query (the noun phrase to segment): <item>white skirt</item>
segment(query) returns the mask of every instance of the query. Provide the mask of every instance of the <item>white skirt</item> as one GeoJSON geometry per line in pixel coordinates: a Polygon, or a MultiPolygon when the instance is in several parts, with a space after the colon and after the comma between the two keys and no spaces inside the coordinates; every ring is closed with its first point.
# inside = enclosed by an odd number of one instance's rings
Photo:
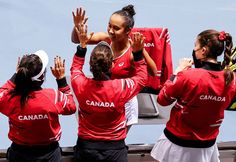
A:
{"type": "Polygon", "coordinates": [[[134,96],[133,98],[128,101],[125,105],[125,114],[127,122],[126,124],[127,126],[132,125],[138,123],[138,103],[137,96],[134,96]]]}
{"type": "Polygon", "coordinates": [[[154,146],[151,152],[151,155],[152,157],[160,162],[220,162],[219,157],[219,153],[218,149],[217,144],[215,144],[211,147],[207,148],[195,148],[185,147],[179,146],[175,144],[168,140],[164,134],[162,134],[154,146]]]}

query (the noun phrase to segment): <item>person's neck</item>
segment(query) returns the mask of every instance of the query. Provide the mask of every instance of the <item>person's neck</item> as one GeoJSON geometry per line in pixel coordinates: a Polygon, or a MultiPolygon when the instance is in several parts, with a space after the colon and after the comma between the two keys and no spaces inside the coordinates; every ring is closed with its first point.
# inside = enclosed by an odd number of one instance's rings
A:
{"type": "Polygon", "coordinates": [[[129,49],[130,44],[128,40],[128,39],[124,41],[121,41],[117,42],[119,41],[113,42],[112,41],[111,47],[114,55],[114,59],[115,58],[123,54],[127,49],[128,47],[129,49]]]}

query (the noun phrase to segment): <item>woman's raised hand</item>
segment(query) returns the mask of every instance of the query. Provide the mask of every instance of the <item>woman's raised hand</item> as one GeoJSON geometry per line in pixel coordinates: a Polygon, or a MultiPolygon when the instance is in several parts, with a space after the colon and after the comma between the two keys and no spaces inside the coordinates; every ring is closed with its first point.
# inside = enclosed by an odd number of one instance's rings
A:
{"type": "Polygon", "coordinates": [[[85,13],[86,13],[84,9],[81,7],[79,8],[78,9],[77,7],[76,12],[72,12],[74,24],[75,27],[79,28],[79,25],[84,24],[87,22],[88,18],[89,17],[85,17],[85,13]]]}
{"type": "Polygon", "coordinates": [[[75,29],[77,36],[79,39],[80,45],[82,48],[86,48],[87,44],[92,37],[94,33],[94,32],[89,33],[91,34],[87,34],[87,29],[88,29],[87,25],[83,24],[80,24],[78,29],[77,26],[75,29]]]}
{"type": "Polygon", "coordinates": [[[65,59],[62,60],[61,57],[57,56],[54,58],[54,67],[50,67],[51,69],[52,74],[53,74],[56,79],[63,79],[61,78],[65,77],[65,59]]]}
{"type": "Polygon", "coordinates": [[[132,39],[129,39],[131,45],[133,50],[133,52],[135,52],[143,50],[145,37],[140,33],[138,32],[134,32],[136,33],[132,33],[131,38],[132,39]]]}
{"type": "Polygon", "coordinates": [[[193,64],[193,60],[190,58],[181,58],[179,61],[179,66],[175,69],[174,74],[176,75],[178,72],[189,69],[189,67],[190,69],[193,64]]]}

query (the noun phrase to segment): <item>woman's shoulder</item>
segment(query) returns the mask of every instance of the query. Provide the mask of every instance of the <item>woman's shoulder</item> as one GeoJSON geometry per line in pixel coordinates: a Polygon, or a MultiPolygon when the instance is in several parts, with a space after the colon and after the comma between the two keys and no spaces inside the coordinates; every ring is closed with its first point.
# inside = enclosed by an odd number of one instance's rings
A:
{"type": "Polygon", "coordinates": [[[187,80],[191,82],[197,83],[204,82],[208,82],[213,79],[214,80],[213,78],[218,78],[217,80],[219,81],[223,79],[224,81],[224,71],[214,71],[201,68],[190,68],[192,69],[185,70],[181,72],[177,73],[179,74],[177,75],[185,80],[187,80]]]}
{"type": "Polygon", "coordinates": [[[35,91],[31,94],[33,95],[37,98],[45,97],[49,99],[56,97],[54,96],[57,95],[58,91],[58,90],[51,88],[43,88],[43,89],[36,91],[35,91]]]}
{"type": "Polygon", "coordinates": [[[182,73],[188,75],[194,74],[205,73],[209,70],[206,70],[202,68],[190,68],[186,70],[183,70],[182,73]]]}
{"type": "Polygon", "coordinates": [[[207,70],[200,68],[191,68],[187,70],[184,70],[178,73],[177,76],[185,79],[186,80],[196,80],[200,79],[205,76],[205,73],[207,73],[207,70]]]}

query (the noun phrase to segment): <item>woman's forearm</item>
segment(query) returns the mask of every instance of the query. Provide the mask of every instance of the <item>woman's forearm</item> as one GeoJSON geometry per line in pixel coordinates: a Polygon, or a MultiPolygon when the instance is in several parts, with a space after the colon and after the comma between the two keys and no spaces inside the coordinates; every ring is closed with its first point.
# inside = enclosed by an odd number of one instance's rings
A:
{"type": "Polygon", "coordinates": [[[157,74],[157,69],[156,65],[154,61],[150,56],[146,50],[144,48],[143,53],[143,55],[145,59],[147,64],[148,70],[149,75],[154,76],[157,74]]]}

